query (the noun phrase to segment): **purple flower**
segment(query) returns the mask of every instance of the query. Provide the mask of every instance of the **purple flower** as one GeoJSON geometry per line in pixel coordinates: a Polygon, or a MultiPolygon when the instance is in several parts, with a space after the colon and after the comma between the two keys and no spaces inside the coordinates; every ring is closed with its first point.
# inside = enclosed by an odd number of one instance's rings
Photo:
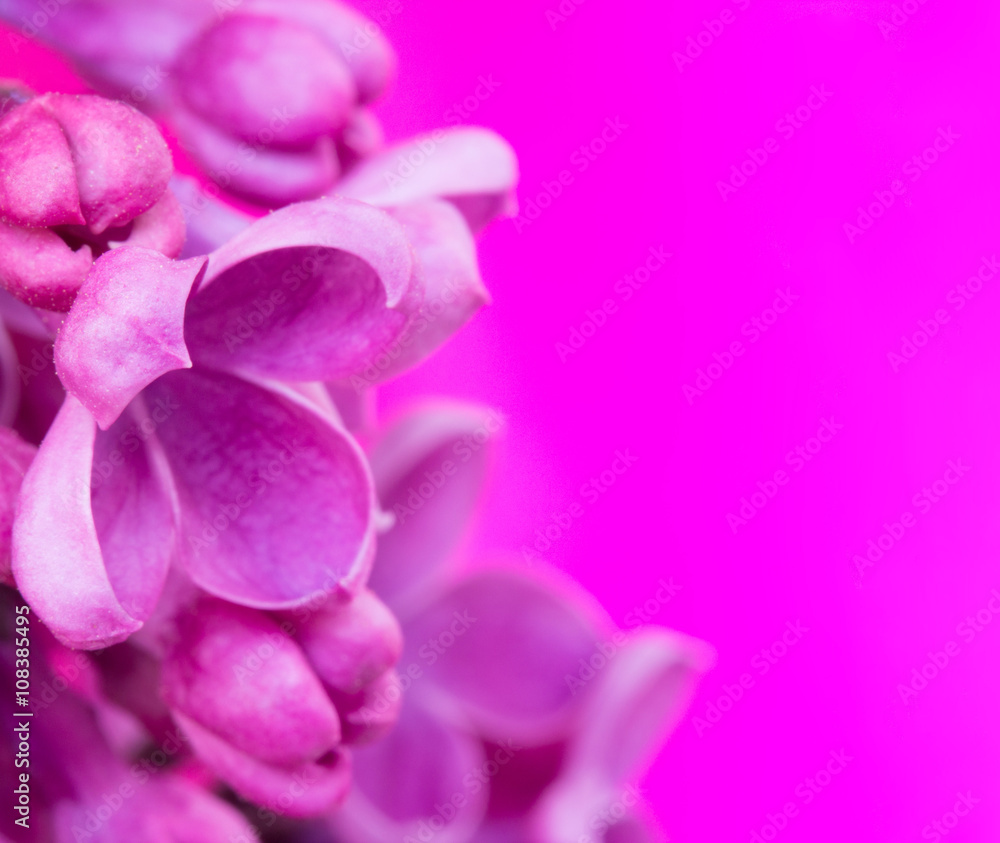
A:
{"type": "MultiPolygon", "coordinates": [[[[343,3],[331,0],[151,0],[140,4],[127,0],[61,0],[61,7],[39,34],[74,60],[82,74],[103,92],[121,97],[163,118],[212,179],[236,195],[272,207],[325,194],[347,164],[379,147],[382,132],[367,106],[384,91],[395,72],[395,55],[376,25],[343,3]]],[[[34,0],[11,0],[3,14],[15,25],[37,9],[34,0]]]]}
{"type": "MultiPolygon", "coordinates": [[[[159,843],[214,843],[221,840],[256,841],[256,834],[236,810],[179,775],[127,760],[113,745],[123,734],[121,713],[102,699],[94,687],[85,662],[75,668],[78,679],[68,687],[62,671],[55,673],[57,665],[77,664],[69,653],[52,640],[30,614],[15,614],[16,597],[5,588],[0,599],[5,619],[20,618],[29,622],[32,647],[32,690],[30,702],[34,715],[21,718],[27,724],[30,749],[29,812],[25,827],[30,830],[24,838],[43,843],[77,843],[82,840],[121,843],[152,841],[159,843]],[[49,694],[43,703],[38,689],[47,689],[49,694]]],[[[7,794],[14,794],[23,768],[14,767],[19,739],[13,725],[0,736],[0,778],[7,794]]],[[[14,700],[14,640],[6,635],[0,646],[0,685],[6,699],[14,700]]],[[[22,812],[6,810],[11,824],[22,812]]],[[[25,833],[15,828],[11,833],[15,840],[25,833]]]]}
{"type": "Polygon", "coordinates": [[[347,379],[365,371],[409,330],[400,357],[421,357],[439,337],[412,329],[429,292],[444,286],[445,274],[461,289],[481,288],[471,238],[458,213],[444,202],[410,206],[396,216],[348,199],[327,199],[288,207],[263,218],[207,257],[174,262],[148,249],[121,247],[98,259],[59,333],[55,354],[57,369],[69,393],[25,478],[13,532],[13,569],[17,584],[32,607],[66,645],[84,648],[105,647],[134,633],[153,612],[169,568],[177,567],[209,594],[240,605],[271,610],[292,609],[331,589],[356,594],[365,584],[373,555],[378,514],[367,462],[324,393],[303,382],[347,379]]]}
{"type": "Polygon", "coordinates": [[[181,252],[185,229],[177,201],[166,187],[173,171],[169,150],[152,121],[131,107],[94,96],[44,94],[8,110],[0,123],[0,286],[27,303],[46,310],[68,311],[94,260],[109,249],[125,244],[147,247],[172,257],[181,252]]]}
{"type": "Polygon", "coordinates": [[[490,566],[456,573],[451,566],[464,524],[473,513],[487,467],[496,417],[471,406],[445,405],[415,413],[387,432],[370,457],[382,504],[396,515],[397,525],[381,539],[371,585],[400,618],[407,643],[397,669],[400,683],[369,703],[370,717],[405,693],[397,727],[383,741],[355,752],[354,789],[343,807],[330,821],[336,839],[354,843],[433,836],[451,843],[470,840],[569,843],[581,840],[636,841],[652,839],[643,828],[638,795],[626,782],[642,768],[682,714],[698,676],[711,663],[711,650],[700,642],[657,627],[624,633],[610,625],[587,597],[551,573],[490,566]]]}

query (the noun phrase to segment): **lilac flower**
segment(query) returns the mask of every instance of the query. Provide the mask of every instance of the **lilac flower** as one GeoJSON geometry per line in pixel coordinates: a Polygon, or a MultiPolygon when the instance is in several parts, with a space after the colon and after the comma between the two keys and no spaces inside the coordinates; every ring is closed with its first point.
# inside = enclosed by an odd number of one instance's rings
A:
{"type": "Polygon", "coordinates": [[[708,668],[712,655],[703,643],[656,627],[627,634],[610,627],[588,599],[553,575],[497,566],[456,573],[451,567],[463,524],[473,512],[489,459],[489,416],[474,408],[449,405],[413,414],[386,434],[371,455],[382,505],[396,513],[397,525],[381,540],[371,585],[402,620],[406,645],[397,670],[400,682],[369,705],[370,716],[403,695],[399,724],[383,741],[355,752],[354,790],[330,823],[336,839],[351,842],[418,839],[567,843],[583,840],[638,841],[650,839],[635,808],[639,800],[625,783],[640,770],[683,712],[699,673],[708,668]]]}
{"type": "MultiPolygon", "coordinates": [[[[376,25],[338,0],[188,0],[63,0],[40,34],[74,61],[82,74],[102,92],[124,98],[164,118],[211,178],[236,195],[273,207],[325,194],[343,167],[381,144],[381,131],[367,106],[382,93],[396,71],[394,53],[376,25]]],[[[16,24],[36,10],[34,0],[13,0],[5,5],[5,19],[16,24]]]]}
{"type": "MultiPolygon", "coordinates": [[[[147,249],[122,247],[98,259],[60,331],[54,358],[69,393],[24,481],[13,533],[13,569],[17,584],[32,607],[66,645],[95,649],[125,639],[153,612],[169,568],[176,565],[207,593],[239,605],[271,610],[291,609],[333,589],[355,595],[366,582],[374,550],[377,510],[367,462],[326,398],[302,382],[344,379],[367,368],[380,349],[395,342],[419,313],[426,291],[437,288],[446,272],[462,286],[479,284],[471,237],[455,210],[442,203],[413,206],[397,220],[381,210],[346,199],[328,199],[287,207],[257,222],[209,256],[173,262],[147,249]]],[[[429,350],[419,337],[409,343],[422,354],[429,350]]]]}
{"type": "MultiPolygon", "coordinates": [[[[8,625],[16,618],[28,619],[33,652],[31,706],[41,714],[20,719],[27,726],[30,749],[29,812],[26,821],[17,809],[5,811],[15,840],[25,833],[13,826],[14,820],[22,818],[28,839],[42,843],[78,843],[82,840],[121,843],[148,841],[159,843],[214,843],[220,840],[256,841],[256,834],[246,821],[231,807],[180,776],[167,771],[157,772],[120,756],[113,747],[109,730],[116,721],[113,710],[91,693],[84,678],[54,696],[40,706],[35,688],[52,688],[54,675],[50,666],[69,656],[20,606],[16,614],[13,593],[5,589],[0,601],[8,625]]],[[[14,767],[19,737],[12,726],[0,738],[1,779],[6,793],[15,794],[23,768],[14,767]]],[[[7,634],[0,647],[0,685],[6,699],[14,700],[14,640],[7,634]]]]}
{"type": "Polygon", "coordinates": [[[44,94],[6,111],[0,123],[0,286],[27,303],[46,310],[68,311],[95,258],[123,243],[149,248],[175,257],[183,246],[184,228],[178,204],[166,188],[173,170],[169,150],[152,121],[128,106],[93,96],[44,94]]]}

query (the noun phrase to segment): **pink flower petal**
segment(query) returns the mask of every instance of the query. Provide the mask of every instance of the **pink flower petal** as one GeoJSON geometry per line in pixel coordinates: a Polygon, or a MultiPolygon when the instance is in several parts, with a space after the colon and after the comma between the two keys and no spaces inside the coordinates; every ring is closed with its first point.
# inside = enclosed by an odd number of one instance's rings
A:
{"type": "Polygon", "coordinates": [[[11,110],[0,121],[0,219],[13,226],[40,228],[66,224],[83,224],[74,160],[66,137],[60,125],[45,106],[46,98],[37,98],[11,110]]]}
{"type": "Polygon", "coordinates": [[[326,600],[315,612],[304,606],[301,611],[308,616],[296,626],[296,637],[316,673],[326,685],[347,694],[356,694],[395,665],[402,649],[402,634],[398,622],[386,606],[369,589],[364,589],[348,601],[326,600]]]}
{"type": "Polygon", "coordinates": [[[152,610],[163,583],[174,542],[174,515],[167,477],[153,439],[142,443],[132,413],[124,415],[107,433],[97,435],[94,417],[74,398],[68,395],[23,482],[13,533],[13,574],[21,593],[57,638],[69,647],[90,649],[104,647],[121,641],[137,629],[152,610]]]}
{"type": "Polygon", "coordinates": [[[143,397],[166,412],[169,419],[156,430],[170,462],[181,500],[183,516],[182,559],[189,574],[200,587],[218,596],[244,605],[274,609],[293,608],[335,590],[357,591],[366,581],[374,549],[374,507],[372,483],[364,457],[355,442],[315,406],[293,390],[275,385],[268,387],[197,367],[163,376],[146,389],[143,397]]]}
{"type": "Polygon", "coordinates": [[[209,598],[202,601],[177,621],[177,641],[162,663],[162,690],[165,701],[174,711],[195,722],[240,753],[244,753],[269,766],[292,767],[319,759],[340,744],[340,725],[336,711],[301,650],[273,619],[260,612],[209,598]]]}
{"type": "Polygon", "coordinates": [[[439,586],[479,502],[502,417],[486,408],[455,402],[434,402],[421,407],[395,424],[373,448],[370,459],[381,506],[396,517],[394,526],[380,538],[376,562],[371,577],[371,588],[396,611],[408,617],[422,600],[439,586]]]}
{"type": "Polygon", "coordinates": [[[354,787],[342,810],[330,819],[338,840],[350,843],[369,843],[425,836],[432,833],[435,841],[450,843],[469,840],[484,815],[489,789],[480,781],[477,788],[469,785],[477,771],[483,771],[485,759],[479,742],[435,718],[419,705],[407,700],[396,728],[380,741],[354,750],[354,787]]]}
{"type": "Polygon", "coordinates": [[[492,131],[477,127],[444,129],[392,146],[360,163],[337,184],[337,194],[362,200],[382,207],[399,205],[431,198],[443,198],[453,201],[464,214],[471,229],[476,232],[498,215],[510,213],[514,208],[514,190],[518,181],[517,160],[509,144],[492,131]]]}
{"type": "Polygon", "coordinates": [[[8,585],[14,585],[13,576],[11,572],[11,533],[17,500],[25,474],[30,466],[36,452],[35,448],[22,440],[14,431],[0,426],[0,581],[8,585]]]}
{"type": "Polygon", "coordinates": [[[417,306],[419,291],[412,288],[413,255],[403,228],[382,211],[350,200],[326,199],[290,206],[259,220],[211,255],[203,284],[187,306],[186,337],[194,361],[220,369],[231,369],[289,381],[328,380],[349,375],[365,365],[380,348],[394,341],[417,306]]]}
{"type": "Polygon", "coordinates": [[[130,246],[148,248],[173,259],[181,255],[185,242],[185,223],[180,203],[169,189],[151,208],[138,216],[133,221],[131,231],[125,243],[130,246]]]}
{"type": "Polygon", "coordinates": [[[263,146],[294,149],[313,144],[321,136],[334,134],[346,123],[357,95],[350,71],[335,51],[310,29],[280,16],[245,14],[240,10],[225,17],[184,48],[177,60],[175,83],[187,105],[204,119],[245,141],[263,146]]]}
{"type": "Polygon", "coordinates": [[[184,309],[191,290],[205,267],[205,258],[173,261],[152,250],[129,246],[109,251],[97,261],[81,289],[56,341],[55,356],[57,370],[68,391],[79,399],[95,417],[102,429],[107,429],[141,390],[164,373],[191,366],[183,330],[184,309]]]}
{"type": "Polygon", "coordinates": [[[92,264],[91,248],[85,244],[75,251],[51,229],[31,229],[9,225],[0,221],[0,285],[24,303],[46,310],[65,312],[70,309],[77,291],[83,283],[92,264]]]}
{"type": "Polygon", "coordinates": [[[13,422],[17,414],[21,389],[21,376],[19,372],[19,363],[16,351],[4,324],[3,316],[0,316],[0,426],[8,426],[13,422]]]}
{"type": "Polygon", "coordinates": [[[178,103],[169,110],[169,119],[188,152],[194,157],[212,180],[226,191],[245,200],[277,209],[290,203],[321,196],[328,191],[339,175],[340,167],[333,138],[322,137],[309,147],[295,150],[273,149],[259,143],[249,144],[221,130],[178,103]]]}
{"type": "Polygon", "coordinates": [[[46,94],[36,100],[56,118],[66,134],[73,157],[82,211],[91,232],[98,234],[113,226],[125,224],[154,205],[164,193],[173,171],[172,159],[166,144],[153,122],[129,105],[90,95],[46,94]]]}
{"type": "Polygon", "coordinates": [[[269,14],[302,24],[324,39],[330,48],[335,51],[350,68],[356,82],[360,101],[369,102],[381,95],[395,74],[396,57],[390,44],[376,24],[339,0],[248,0],[244,6],[246,12],[269,14]]]}
{"type": "Polygon", "coordinates": [[[292,817],[318,816],[337,809],[344,801],[351,787],[351,758],[344,750],[332,753],[318,761],[307,762],[291,767],[268,764],[236,749],[190,718],[176,712],[174,716],[178,724],[188,737],[193,748],[204,764],[242,796],[277,813],[292,817]]]}
{"type": "Polygon", "coordinates": [[[497,740],[513,738],[526,744],[552,743],[565,737],[575,725],[583,697],[566,677],[575,677],[597,651],[598,640],[595,622],[567,592],[558,591],[553,585],[510,568],[484,569],[465,577],[406,625],[407,651],[425,646],[438,657],[428,673],[429,681],[467,715],[485,738],[497,740]]]}

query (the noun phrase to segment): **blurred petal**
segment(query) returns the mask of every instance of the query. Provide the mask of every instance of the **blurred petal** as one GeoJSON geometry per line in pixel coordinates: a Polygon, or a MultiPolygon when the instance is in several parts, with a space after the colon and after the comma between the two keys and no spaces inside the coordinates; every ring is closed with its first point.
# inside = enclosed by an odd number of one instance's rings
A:
{"type": "Polygon", "coordinates": [[[423,290],[423,300],[410,325],[397,342],[402,348],[387,367],[379,369],[378,378],[382,380],[405,370],[426,358],[469,321],[476,312],[490,300],[480,276],[474,240],[463,218],[454,207],[444,202],[427,201],[391,209],[390,214],[403,226],[417,256],[417,279],[423,290]]]}
{"type": "Polygon", "coordinates": [[[323,195],[339,176],[340,168],[333,139],[327,137],[320,138],[310,147],[291,151],[272,149],[258,143],[250,144],[226,133],[182,106],[170,110],[169,118],[186,149],[198,162],[212,180],[225,190],[243,199],[269,207],[279,208],[289,203],[323,195]]]}
{"type": "Polygon", "coordinates": [[[296,637],[316,673],[325,684],[347,694],[354,694],[386,672],[398,661],[402,646],[402,634],[398,622],[387,607],[367,588],[345,603],[329,599],[296,628],[296,637]]]}
{"type": "Polygon", "coordinates": [[[374,549],[374,507],[372,483],[364,457],[355,442],[314,405],[293,390],[276,385],[268,387],[197,367],[165,375],[146,388],[144,395],[152,406],[159,406],[170,418],[157,431],[170,462],[182,505],[183,533],[182,559],[189,574],[199,586],[217,596],[243,605],[274,609],[293,608],[338,588],[354,592],[366,582],[374,549]]]}
{"type": "Polygon", "coordinates": [[[107,433],[97,435],[94,417],[74,398],[68,395],[24,480],[13,532],[13,573],[21,593],[57,638],[69,647],[94,649],[120,642],[139,627],[152,610],[163,583],[174,542],[174,514],[166,474],[153,440],[141,443],[131,413],[124,415],[107,433]]]}
{"type": "MultiPolygon", "coordinates": [[[[685,711],[700,674],[712,665],[713,651],[702,642],[656,627],[648,627],[634,634],[624,645],[618,645],[589,690],[580,728],[568,745],[563,774],[533,810],[532,824],[538,839],[560,843],[574,843],[591,828],[591,821],[616,802],[630,808],[639,803],[633,788],[624,785],[628,778],[638,776],[685,711]],[[589,810],[581,812],[580,805],[586,805],[589,810]]],[[[642,826],[627,825],[616,832],[619,840],[644,840],[642,826]]]]}
{"type": "Polygon", "coordinates": [[[485,759],[479,742],[458,730],[446,726],[417,704],[406,701],[397,727],[379,742],[354,750],[354,786],[342,810],[330,818],[337,837],[348,843],[377,843],[381,841],[402,840],[410,835],[423,840],[429,835],[441,843],[454,843],[469,840],[484,814],[489,790],[484,769],[485,759]]]}
{"type": "Polygon", "coordinates": [[[141,247],[153,250],[171,258],[176,258],[181,254],[185,241],[185,224],[181,207],[175,196],[168,190],[149,210],[136,217],[132,223],[132,229],[125,243],[130,246],[141,247]]]}
{"type": "Polygon", "coordinates": [[[18,496],[25,474],[30,466],[36,452],[35,448],[22,440],[15,432],[5,427],[0,427],[0,581],[8,585],[14,584],[11,568],[11,533],[18,496]]]}
{"type": "Polygon", "coordinates": [[[372,573],[371,588],[396,611],[407,617],[426,594],[439,586],[447,567],[467,529],[480,500],[497,433],[502,429],[503,420],[496,412],[478,406],[453,402],[430,403],[397,422],[373,448],[370,459],[381,506],[395,515],[395,525],[379,540],[377,560],[372,573]]]}
{"type": "Polygon", "coordinates": [[[658,627],[647,627],[633,634],[608,663],[597,679],[593,692],[589,695],[582,728],[570,746],[566,767],[594,776],[603,775],[613,785],[618,785],[629,777],[641,773],[685,712],[701,675],[712,666],[715,657],[710,647],[702,642],[658,627]]]}
{"type": "Polygon", "coordinates": [[[85,244],[75,251],[51,229],[31,229],[8,225],[0,220],[0,286],[25,303],[41,309],[64,312],[70,309],[77,291],[83,283],[92,264],[91,248],[85,244]]]}
{"type": "Polygon", "coordinates": [[[464,214],[471,229],[476,232],[497,215],[509,213],[513,206],[513,194],[518,181],[518,168],[515,154],[508,143],[492,131],[476,126],[437,130],[430,134],[390,147],[358,164],[336,187],[337,194],[358,199],[380,206],[393,206],[433,198],[452,200],[464,214]]]}
{"type": "Polygon", "coordinates": [[[194,179],[176,176],[171,183],[171,192],[177,197],[187,228],[187,235],[182,254],[184,258],[206,255],[223,245],[253,223],[254,218],[216,198],[219,192],[216,187],[202,188],[194,179]]]}
{"type": "Polygon", "coordinates": [[[40,228],[57,225],[83,223],[74,162],[67,139],[61,127],[45,106],[46,98],[37,98],[11,110],[0,122],[0,219],[11,225],[40,228]]]}
{"type": "Polygon", "coordinates": [[[107,429],[136,395],[151,382],[167,372],[192,366],[184,340],[183,324],[185,305],[192,288],[205,266],[204,257],[175,262],[154,251],[135,247],[123,247],[107,253],[97,261],[81,289],[56,341],[55,356],[57,370],[67,389],[88,408],[103,429],[107,429]]]}
{"type": "Polygon", "coordinates": [[[162,685],[165,702],[175,711],[196,722],[238,752],[245,753],[265,764],[290,767],[319,759],[340,743],[340,727],[338,715],[299,647],[264,613],[209,598],[198,603],[191,612],[177,619],[177,641],[164,660],[162,670],[162,685]]]}
{"type": "Polygon", "coordinates": [[[316,816],[338,808],[346,797],[351,785],[351,758],[346,752],[340,751],[329,754],[320,760],[287,767],[268,764],[236,749],[190,718],[175,712],[175,719],[188,737],[199,758],[217,775],[245,798],[279,813],[293,817],[316,816]]]}
{"type": "Polygon", "coordinates": [[[369,744],[382,739],[397,724],[403,701],[402,682],[395,670],[388,670],[358,692],[351,694],[330,690],[331,695],[341,719],[343,744],[351,746],[369,744]]]}
{"type": "Polygon", "coordinates": [[[286,20],[293,20],[309,28],[324,39],[330,48],[336,52],[350,68],[356,82],[360,102],[369,102],[382,94],[395,72],[396,59],[391,46],[374,22],[339,0],[248,0],[243,8],[248,12],[273,14],[286,20]]]}
{"type": "Polygon", "coordinates": [[[2,317],[0,317],[0,426],[9,426],[14,420],[17,414],[21,390],[21,379],[17,354],[6,328],[2,317]]]}
{"type": "Polygon", "coordinates": [[[328,380],[349,375],[365,365],[379,347],[395,339],[418,304],[412,297],[413,256],[403,228],[382,211],[350,200],[326,199],[290,206],[259,220],[211,255],[203,284],[189,302],[185,329],[188,346],[196,363],[291,381],[328,380]]]}
{"type": "Polygon", "coordinates": [[[334,134],[345,124],[357,95],[350,71],[335,51],[331,50],[317,33],[278,14],[271,16],[235,12],[222,19],[185,48],[177,60],[175,82],[187,105],[204,119],[249,142],[268,147],[296,148],[314,143],[321,136],[334,134]]]}
{"type": "Polygon", "coordinates": [[[552,585],[510,568],[479,570],[458,582],[407,625],[407,652],[434,651],[438,657],[427,675],[437,689],[470,719],[485,738],[497,740],[511,738],[527,744],[552,743],[566,736],[576,724],[581,701],[571,681],[596,651],[598,640],[594,621],[572,598],[571,592],[562,593],[552,585]]]}

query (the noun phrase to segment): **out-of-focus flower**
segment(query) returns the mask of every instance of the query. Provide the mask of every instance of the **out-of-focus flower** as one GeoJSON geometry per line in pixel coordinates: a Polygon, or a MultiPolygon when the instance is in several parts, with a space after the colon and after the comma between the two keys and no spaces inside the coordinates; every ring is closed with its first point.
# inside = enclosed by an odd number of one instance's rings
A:
{"type": "Polygon", "coordinates": [[[149,248],[174,258],[183,247],[184,227],[179,205],[167,188],[173,169],[169,151],[152,120],[127,105],[88,95],[47,94],[30,99],[8,110],[0,120],[0,285],[29,305],[53,311],[68,311],[95,258],[123,243],[149,248]]]}
{"type": "Polygon", "coordinates": [[[24,441],[11,429],[0,426],[0,581],[9,585],[14,583],[11,571],[11,532],[17,499],[24,477],[36,453],[36,449],[24,441]]]}
{"type": "Polygon", "coordinates": [[[240,605],[273,610],[291,609],[330,589],[356,593],[366,581],[374,550],[377,508],[366,459],[325,398],[301,382],[345,379],[363,370],[411,324],[429,290],[437,289],[445,272],[460,286],[479,282],[471,238],[454,209],[434,202],[400,221],[376,208],[346,199],[327,199],[288,207],[262,219],[207,257],[174,262],[146,249],[122,247],[98,260],[60,331],[54,358],[69,393],[25,479],[13,535],[13,570],[20,591],[61,640],[73,647],[96,648],[125,639],[152,613],[170,565],[175,562],[206,592],[240,605]],[[458,225],[438,224],[439,214],[457,221],[458,225]]]}
{"type": "Polygon", "coordinates": [[[491,416],[475,408],[450,405],[415,413],[391,430],[372,451],[372,464],[382,504],[396,514],[397,525],[381,540],[371,586],[402,620],[406,645],[397,669],[400,681],[372,700],[362,714],[373,717],[402,696],[400,723],[383,741],[355,752],[354,788],[343,809],[330,820],[335,839],[355,843],[411,838],[449,841],[523,841],[527,843],[575,843],[580,840],[639,841],[649,839],[637,810],[641,801],[627,783],[649,759],[684,710],[699,674],[709,666],[713,655],[703,643],[657,627],[626,633],[614,629],[579,591],[551,574],[500,566],[456,573],[451,566],[465,523],[474,510],[488,460],[491,416]]]}
{"type": "Polygon", "coordinates": [[[126,760],[111,747],[100,712],[84,688],[68,687],[64,680],[59,693],[52,692],[55,675],[51,666],[61,660],[69,664],[73,655],[56,644],[25,610],[8,589],[2,595],[4,639],[0,645],[0,692],[12,702],[15,698],[15,646],[21,633],[29,627],[32,653],[31,708],[42,713],[31,717],[27,707],[23,718],[0,736],[0,784],[11,797],[9,805],[27,805],[25,812],[9,807],[3,812],[16,840],[21,833],[12,823],[21,818],[30,840],[40,843],[79,843],[82,839],[109,843],[216,843],[221,840],[257,841],[256,833],[236,810],[177,774],[126,760]],[[20,739],[30,745],[30,767],[14,766],[18,756],[20,739]],[[38,689],[48,689],[52,694],[39,709],[38,689]],[[19,801],[18,788],[25,788],[28,798],[19,801]],[[20,775],[25,771],[31,776],[25,786],[20,775]],[[19,736],[17,728],[23,722],[27,733],[19,736]]]}
{"type": "MultiPolygon", "coordinates": [[[[366,106],[380,96],[396,71],[394,53],[376,24],[337,0],[147,0],[60,0],[60,9],[39,34],[72,59],[84,76],[102,92],[123,98],[165,119],[212,179],[236,195],[273,207],[326,194],[344,166],[381,145],[381,130],[366,106]]],[[[1,7],[5,18],[15,25],[38,9],[33,0],[12,0],[1,7]]]]}

